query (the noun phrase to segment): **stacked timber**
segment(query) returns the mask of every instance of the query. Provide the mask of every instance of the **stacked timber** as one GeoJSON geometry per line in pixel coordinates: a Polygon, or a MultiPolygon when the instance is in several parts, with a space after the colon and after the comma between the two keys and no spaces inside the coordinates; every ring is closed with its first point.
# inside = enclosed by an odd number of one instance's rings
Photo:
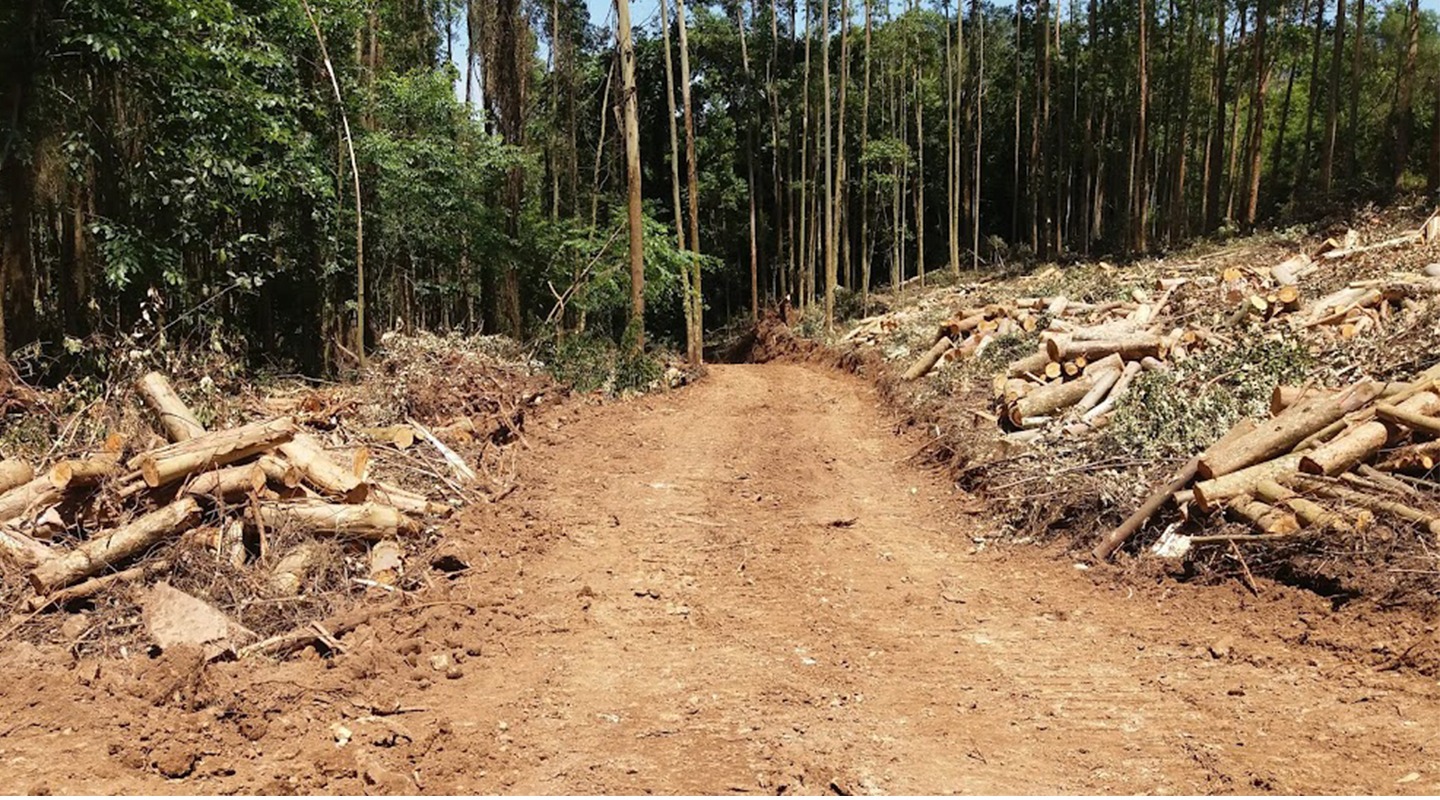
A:
{"type": "MultiPolygon", "coordinates": [[[[380,548],[392,575],[400,541],[421,531],[425,520],[448,514],[450,507],[420,494],[368,478],[368,449],[342,460],[289,413],[223,430],[207,430],[160,374],[151,372],[136,387],[168,442],[123,459],[120,447],[54,463],[42,471],[20,461],[0,461],[0,558],[24,569],[34,594],[27,604],[33,611],[75,600],[118,580],[156,577],[164,571],[152,555],[181,540],[202,542],[218,559],[237,566],[252,562],[272,573],[265,582],[281,595],[302,593],[323,539],[342,539],[360,548],[380,548]],[[260,559],[265,542],[297,542],[289,551],[260,559]]],[[[365,430],[366,437],[400,448],[412,446],[419,431],[397,427],[365,430]]]]}

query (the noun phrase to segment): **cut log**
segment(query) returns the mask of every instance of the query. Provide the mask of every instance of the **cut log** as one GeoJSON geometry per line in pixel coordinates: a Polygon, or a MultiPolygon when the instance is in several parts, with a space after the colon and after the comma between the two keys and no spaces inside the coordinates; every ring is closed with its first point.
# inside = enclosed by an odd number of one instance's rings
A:
{"type": "Polygon", "coordinates": [[[127,582],[145,580],[169,572],[170,564],[165,560],[158,560],[83,581],[45,596],[31,596],[23,606],[28,613],[35,613],[53,606],[62,607],[77,600],[88,598],[110,586],[127,582]]]}
{"type": "Polygon", "coordinates": [[[1127,392],[1130,384],[1143,368],[1142,362],[1132,361],[1126,364],[1123,370],[1103,401],[1082,415],[1082,420],[1088,423],[1097,423],[1098,419],[1110,413],[1127,392]]]}
{"type": "Polygon", "coordinates": [[[377,583],[391,587],[395,586],[400,577],[403,566],[403,552],[398,541],[391,539],[379,541],[370,550],[369,578],[377,583]]]}
{"type": "Polygon", "coordinates": [[[63,487],[56,487],[52,482],[49,475],[35,478],[0,495],[0,524],[9,522],[27,513],[58,502],[63,498],[63,487]]]}
{"type": "Polygon", "coordinates": [[[350,503],[363,502],[368,495],[369,486],[350,471],[336,463],[325,451],[322,444],[312,436],[302,433],[281,445],[279,450],[294,467],[298,469],[308,483],[323,493],[341,498],[350,503]]]}
{"type": "Polygon", "coordinates": [[[944,354],[953,347],[953,341],[947,336],[942,337],[904,373],[903,379],[907,381],[913,381],[929,373],[944,354]]]}
{"type": "Polygon", "coordinates": [[[1250,523],[1263,534],[1279,536],[1294,533],[1300,530],[1300,524],[1295,515],[1289,511],[1276,508],[1260,501],[1247,494],[1243,494],[1231,499],[1226,506],[1228,510],[1250,523]]]}
{"type": "Polygon", "coordinates": [[[306,541],[298,545],[279,560],[271,570],[267,580],[267,591],[271,597],[291,597],[299,595],[307,579],[316,566],[324,550],[318,543],[306,541]]]}
{"type": "Polygon", "coordinates": [[[396,426],[359,428],[359,432],[372,440],[389,444],[401,450],[407,449],[414,445],[415,439],[415,434],[413,429],[405,425],[394,425],[396,426]]]}
{"type": "Polygon", "coordinates": [[[1437,209],[1417,230],[1418,236],[1422,242],[1430,244],[1440,243],[1440,209],[1437,209]]]}
{"type": "Polygon", "coordinates": [[[298,430],[292,418],[282,417],[272,420],[249,424],[231,429],[207,433],[192,439],[142,454],[131,460],[130,467],[140,472],[146,484],[152,488],[162,486],[195,473],[248,459],[290,439],[298,430]]]}
{"type": "Polygon", "coordinates": [[[1291,484],[1309,493],[1333,498],[1348,504],[1374,512],[1388,514],[1404,520],[1424,525],[1432,535],[1440,536],[1440,518],[1433,514],[1396,501],[1381,498],[1362,492],[1305,476],[1294,476],[1291,480],[1291,484]]]}
{"type": "Polygon", "coordinates": [[[1376,416],[1380,419],[1395,424],[1405,426],[1430,436],[1440,437],[1440,418],[1410,411],[1405,408],[1403,403],[1399,406],[1386,403],[1378,403],[1375,408],[1376,416]]]}
{"type": "Polygon", "coordinates": [[[1421,232],[1417,230],[1396,237],[1367,245],[1350,246],[1345,248],[1326,252],[1321,256],[1328,260],[1334,260],[1362,253],[1395,248],[1415,244],[1421,242],[1421,232]]]}
{"type": "Polygon", "coordinates": [[[1095,374],[1094,384],[1091,388],[1074,406],[1075,410],[1082,414],[1089,411],[1098,405],[1118,382],[1125,367],[1125,362],[1117,355],[1112,355],[1095,363],[1090,370],[1095,374]]]}
{"type": "Polygon", "coordinates": [[[265,501],[257,505],[260,520],[267,529],[279,529],[318,535],[323,534],[374,541],[404,533],[415,533],[421,528],[417,523],[394,507],[375,503],[351,504],[337,504],[309,501],[291,501],[283,502],[265,501]]]}
{"type": "Polygon", "coordinates": [[[257,492],[265,486],[267,478],[265,470],[256,463],[215,470],[198,475],[185,486],[184,493],[191,496],[230,501],[245,498],[257,492]]]}
{"type": "Polygon", "coordinates": [[[255,463],[261,468],[269,482],[278,488],[294,488],[302,482],[303,474],[300,470],[281,458],[270,454],[266,454],[259,457],[255,463]]]}
{"type": "Polygon", "coordinates": [[[1363,380],[1335,396],[1321,395],[1301,400],[1277,416],[1263,423],[1250,435],[1234,441],[1218,451],[1213,451],[1202,460],[1199,472],[1201,479],[1210,480],[1261,462],[1291,450],[1299,442],[1373,400],[1382,389],[1381,385],[1368,380],[1363,380]]]}
{"type": "MultiPolygon", "coordinates": [[[[1337,475],[1370,458],[1380,451],[1392,435],[1392,428],[1384,422],[1378,420],[1360,424],[1311,451],[1302,458],[1300,464],[1301,471],[1310,474],[1337,475]]],[[[1400,403],[1394,410],[1419,415],[1430,415],[1440,411],[1440,395],[1433,392],[1422,392],[1400,403]]]]}
{"type": "Polygon", "coordinates": [[[1062,361],[1082,355],[1093,362],[1112,354],[1118,354],[1126,360],[1135,360],[1147,357],[1158,357],[1163,352],[1163,340],[1158,335],[1143,333],[1113,334],[1105,339],[1078,339],[1075,334],[1058,336],[1047,340],[1046,351],[1052,361],[1062,361]]]}
{"type": "Polygon", "coordinates": [[[1240,495],[1253,493],[1259,482],[1269,479],[1280,481],[1298,471],[1301,455],[1291,453],[1210,479],[1197,482],[1193,490],[1196,503],[1203,510],[1210,512],[1217,510],[1226,500],[1240,495]]]}
{"type": "Polygon", "coordinates": [[[371,493],[370,497],[373,501],[392,506],[408,514],[421,517],[447,517],[453,509],[449,505],[430,501],[425,496],[386,483],[376,482],[371,484],[371,493]]]}
{"type": "Polygon", "coordinates": [[[1315,270],[1314,262],[1307,254],[1299,253],[1271,268],[1271,276],[1281,285],[1293,285],[1298,283],[1301,278],[1315,270]]]}
{"type": "Polygon", "coordinates": [[[1261,499],[1273,505],[1287,507],[1308,527],[1345,531],[1352,528],[1347,519],[1340,514],[1299,496],[1292,490],[1276,481],[1268,479],[1256,483],[1255,494],[1261,499]]]}
{"type": "Polygon", "coordinates": [[[1037,353],[1016,360],[1009,365],[1005,374],[1006,378],[1014,378],[1023,377],[1028,375],[1038,377],[1044,374],[1047,366],[1052,361],[1043,345],[1037,353]]]}
{"type": "Polygon", "coordinates": [[[1190,460],[1178,471],[1164,487],[1150,495],[1139,508],[1101,540],[1092,551],[1095,558],[1102,561],[1106,560],[1130,538],[1142,528],[1155,513],[1179,491],[1194,479],[1199,461],[1198,457],[1190,460]]]}
{"type": "Polygon", "coordinates": [[[48,476],[52,484],[58,489],[95,485],[110,477],[118,475],[120,471],[118,454],[109,454],[83,459],[66,460],[56,463],[49,471],[48,476]]]}
{"type": "Polygon", "coordinates": [[[18,460],[0,460],[0,494],[3,494],[34,479],[34,472],[30,465],[18,460]]]}
{"type": "Polygon", "coordinates": [[[56,553],[52,548],[9,526],[0,526],[0,559],[8,562],[22,569],[31,569],[51,559],[56,553]]]}
{"type": "Polygon", "coordinates": [[[1289,386],[1277,385],[1272,393],[1269,405],[1271,416],[1277,416],[1283,411],[1303,399],[1317,397],[1328,394],[1333,396],[1339,394],[1336,391],[1317,386],[1289,386]]]}
{"type": "Polygon", "coordinates": [[[45,594],[102,572],[110,567],[142,553],[163,540],[178,535],[193,525],[200,515],[200,507],[193,498],[184,497],[167,506],[143,516],[120,528],[94,536],[71,551],[38,566],[28,576],[37,593],[45,594]]]}
{"type": "Polygon", "coordinates": [[[1091,372],[1070,381],[1056,380],[1034,389],[1013,404],[1007,414],[1012,423],[1018,426],[1023,426],[1023,419],[1046,416],[1073,406],[1094,388],[1099,378],[1098,374],[1091,372]]]}
{"type": "Polygon", "coordinates": [[[155,412],[169,440],[173,442],[182,442],[199,436],[207,432],[188,407],[174,391],[166,377],[159,372],[151,372],[140,378],[137,387],[146,404],[155,412]]]}
{"type": "Polygon", "coordinates": [[[1394,472],[1413,470],[1429,471],[1440,463],[1440,439],[1413,444],[1391,450],[1382,461],[1377,464],[1378,469],[1394,472]]]}

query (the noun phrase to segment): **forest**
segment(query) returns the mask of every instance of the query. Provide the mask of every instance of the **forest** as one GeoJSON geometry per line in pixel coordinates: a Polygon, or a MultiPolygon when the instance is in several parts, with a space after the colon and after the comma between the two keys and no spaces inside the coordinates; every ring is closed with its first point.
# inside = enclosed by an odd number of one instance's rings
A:
{"type": "Polygon", "coordinates": [[[582,336],[676,347],[698,361],[705,333],[784,298],[825,326],[865,305],[872,287],[1031,263],[1154,254],[1204,236],[1221,236],[1440,188],[1440,15],[1415,0],[1166,0],[927,4],[869,0],[616,3],[600,18],[581,0],[202,0],[19,0],[0,9],[0,213],[2,219],[0,351],[17,363],[72,356],[103,339],[133,347],[186,343],[320,376],[362,361],[387,330],[493,332],[529,339],[582,336]]]}

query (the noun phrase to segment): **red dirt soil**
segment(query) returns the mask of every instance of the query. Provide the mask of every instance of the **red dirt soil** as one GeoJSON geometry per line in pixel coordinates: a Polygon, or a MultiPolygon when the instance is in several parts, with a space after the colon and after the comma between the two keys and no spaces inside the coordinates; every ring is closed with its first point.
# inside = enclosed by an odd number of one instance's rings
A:
{"type": "Polygon", "coordinates": [[[606,407],[563,407],[531,430],[522,488],[499,505],[474,509],[453,524],[450,549],[471,567],[347,635],[337,656],[201,665],[198,652],[74,662],[62,646],[0,645],[0,791],[104,793],[473,793],[978,793],[1433,793],[1440,789],[1440,686],[1391,654],[1435,647],[1435,631],[1418,618],[1341,609],[1301,590],[1266,584],[1258,599],[1233,586],[1201,587],[1129,578],[1112,568],[1080,569],[1059,551],[978,545],[989,524],[941,479],[907,464],[918,443],[897,434],[868,383],[815,365],[718,366],[695,388],[606,407]]]}

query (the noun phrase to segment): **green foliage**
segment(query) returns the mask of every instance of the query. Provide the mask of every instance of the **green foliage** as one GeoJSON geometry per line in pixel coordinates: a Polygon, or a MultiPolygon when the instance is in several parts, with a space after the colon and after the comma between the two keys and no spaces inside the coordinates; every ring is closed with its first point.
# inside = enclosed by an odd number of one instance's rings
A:
{"type": "Polygon", "coordinates": [[[610,338],[590,333],[565,336],[554,344],[548,359],[549,368],[557,379],[583,393],[599,391],[616,395],[629,391],[644,391],[650,389],[663,376],[663,366],[655,356],[645,353],[633,354],[629,348],[618,346],[610,338]]]}
{"type": "Polygon", "coordinates": [[[1108,448],[1140,458],[1192,455],[1210,444],[1243,417],[1264,417],[1271,394],[1277,385],[1301,383],[1312,371],[1316,360],[1300,341],[1288,338],[1267,338],[1243,341],[1238,347],[1209,351],[1179,363],[1170,371],[1144,372],[1135,379],[1125,400],[1119,405],[1105,433],[1108,448]]]}

